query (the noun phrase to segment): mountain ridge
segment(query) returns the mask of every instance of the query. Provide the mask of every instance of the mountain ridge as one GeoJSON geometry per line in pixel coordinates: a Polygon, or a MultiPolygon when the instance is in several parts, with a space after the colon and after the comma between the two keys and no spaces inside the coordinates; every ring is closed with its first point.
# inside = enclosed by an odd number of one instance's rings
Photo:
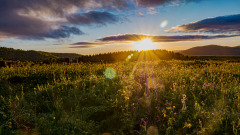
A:
{"type": "Polygon", "coordinates": [[[184,54],[185,55],[221,55],[219,56],[227,55],[231,56],[236,55],[240,55],[240,46],[231,47],[218,45],[215,45],[211,44],[213,45],[199,46],[195,47],[185,50],[181,51],[180,53],[184,54]]]}

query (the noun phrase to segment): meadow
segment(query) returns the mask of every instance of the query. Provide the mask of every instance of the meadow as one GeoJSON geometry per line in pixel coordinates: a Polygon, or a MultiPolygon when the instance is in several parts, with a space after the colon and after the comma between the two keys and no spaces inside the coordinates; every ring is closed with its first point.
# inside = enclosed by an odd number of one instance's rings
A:
{"type": "Polygon", "coordinates": [[[203,61],[158,60],[154,61],[145,61],[102,63],[87,63],[28,65],[20,66],[4,67],[0,68],[0,134],[27,134],[38,135],[53,134],[108,135],[122,135],[139,134],[143,135],[186,134],[240,134],[240,84],[240,63],[217,61],[203,61]]]}

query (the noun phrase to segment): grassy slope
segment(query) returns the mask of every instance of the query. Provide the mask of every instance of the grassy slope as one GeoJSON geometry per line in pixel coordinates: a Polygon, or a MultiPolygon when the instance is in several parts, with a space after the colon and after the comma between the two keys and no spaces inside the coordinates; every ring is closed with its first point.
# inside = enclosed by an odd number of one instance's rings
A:
{"type": "Polygon", "coordinates": [[[10,48],[0,47],[0,58],[3,58],[5,60],[12,60],[16,61],[14,60],[27,61],[41,61],[51,58],[59,58],[51,54],[46,52],[36,51],[31,50],[29,51],[25,51],[17,49],[10,48]]]}
{"type": "Polygon", "coordinates": [[[46,52],[38,51],[31,50],[27,51],[16,49],[10,48],[0,47],[0,58],[3,58],[5,60],[12,60],[17,61],[15,60],[26,61],[43,61],[50,58],[68,58],[72,59],[80,57],[82,55],[71,53],[50,53],[46,52]]]}

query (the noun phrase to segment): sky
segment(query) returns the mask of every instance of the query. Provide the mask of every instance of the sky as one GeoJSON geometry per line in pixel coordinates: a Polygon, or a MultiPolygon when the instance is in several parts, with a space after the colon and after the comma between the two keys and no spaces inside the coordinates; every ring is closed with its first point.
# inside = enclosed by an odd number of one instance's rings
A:
{"type": "Polygon", "coordinates": [[[147,43],[143,46],[147,46],[151,49],[182,50],[188,49],[192,47],[208,45],[212,44],[232,47],[239,46],[240,26],[240,0],[0,0],[0,46],[26,50],[34,50],[51,52],[72,53],[77,53],[86,55],[91,54],[131,50],[139,50],[139,45],[143,43],[142,40],[147,39],[151,39],[152,43],[147,43]]]}

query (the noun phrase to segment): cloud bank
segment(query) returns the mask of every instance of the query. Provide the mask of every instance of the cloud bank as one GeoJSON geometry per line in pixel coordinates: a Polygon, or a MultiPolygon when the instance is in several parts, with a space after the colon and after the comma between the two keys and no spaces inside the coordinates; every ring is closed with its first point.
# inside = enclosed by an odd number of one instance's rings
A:
{"type": "Polygon", "coordinates": [[[99,41],[107,42],[120,41],[140,41],[145,38],[149,38],[152,39],[153,42],[172,42],[189,41],[194,41],[198,40],[211,39],[226,38],[240,36],[238,35],[212,35],[214,36],[206,35],[192,35],[174,36],[157,36],[147,35],[129,34],[125,34],[121,35],[116,35],[105,37],[96,40],[99,41]]]}
{"type": "Polygon", "coordinates": [[[214,39],[227,38],[240,36],[240,35],[192,35],[174,36],[155,36],[151,35],[135,34],[123,34],[121,35],[115,35],[104,37],[98,39],[94,42],[79,42],[71,44],[70,45],[71,47],[69,48],[88,48],[100,45],[105,45],[124,44],[129,44],[132,42],[137,42],[147,38],[151,39],[154,42],[178,42],[195,41],[211,39],[214,39]]]}
{"type": "Polygon", "coordinates": [[[178,3],[182,3],[195,2],[204,1],[202,0],[136,0],[136,3],[141,6],[144,7],[150,7],[162,5],[170,3],[170,4],[179,5],[178,3]]]}
{"type": "Polygon", "coordinates": [[[130,11],[137,7],[147,7],[158,6],[163,4],[181,1],[182,2],[199,1],[201,0],[59,0],[0,0],[0,39],[5,39],[10,38],[37,39],[54,38],[54,39],[71,37],[69,36],[74,35],[80,35],[85,34],[79,28],[78,26],[95,25],[105,25],[115,23],[121,20],[119,16],[114,14],[114,12],[124,10],[128,10],[130,11]]]}
{"type": "Polygon", "coordinates": [[[200,32],[215,33],[213,34],[220,33],[238,34],[240,34],[240,14],[235,14],[237,15],[232,15],[222,16],[211,18],[204,19],[199,21],[187,24],[180,25],[172,28],[171,29],[166,31],[167,32],[200,32]]]}
{"type": "Polygon", "coordinates": [[[120,20],[118,16],[106,11],[102,12],[98,11],[93,11],[103,7],[107,9],[119,9],[126,8],[128,3],[124,0],[115,1],[99,0],[60,0],[62,1],[56,0],[0,0],[0,18],[5,18],[0,20],[0,38],[6,37],[10,37],[28,39],[33,39],[56,38],[54,39],[70,37],[72,35],[80,35],[84,33],[77,27],[83,25],[104,25],[114,23],[120,20]]]}

